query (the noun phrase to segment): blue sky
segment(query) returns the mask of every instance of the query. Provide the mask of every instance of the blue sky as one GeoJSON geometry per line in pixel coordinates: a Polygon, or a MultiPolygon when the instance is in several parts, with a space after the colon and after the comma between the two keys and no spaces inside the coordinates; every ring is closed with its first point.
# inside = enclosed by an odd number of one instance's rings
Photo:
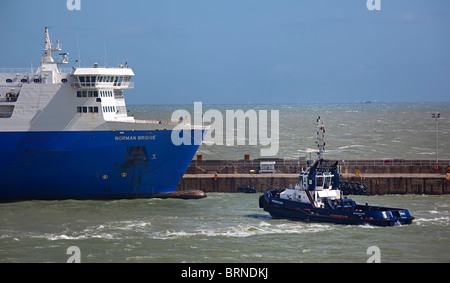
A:
{"type": "Polygon", "coordinates": [[[70,68],[78,57],[78,44],[83,65],[90,66],[95,62],[113,67],[126,61],[135,72],[135,89],[127,92],[127,104],[191,104],[196,100],[207,104],[224,103],[342,103],[372,100],[391,102],[431,102],[450,101],[450,0],[381,0],[381,11],[368,11],[365,0],[116,0],[81,0],[81,11],[68,11],[65,0],[17,0],[2,1],[0,15],[2,34],[0,48],[0,67],[29,67],[32,60],[35,67],[39,64],[42,52],[44,27],[49,26],[52,41],[60,40],[64,51],[70,53],[70,68]]]}

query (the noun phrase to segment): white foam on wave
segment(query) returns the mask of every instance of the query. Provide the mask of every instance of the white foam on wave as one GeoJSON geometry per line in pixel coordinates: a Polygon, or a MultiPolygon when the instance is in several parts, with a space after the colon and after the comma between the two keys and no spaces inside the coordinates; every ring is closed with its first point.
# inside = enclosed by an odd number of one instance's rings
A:
{"type": "Polygon", "coordinates": [[[419,225],[424,225],[429,224],[434,225],[445,226],[449,226],[450,224],[450,217],[446,216],[440,216],[442,217],[428,218],[416,218],[414,222],[419,225]]]}
{"type": "Polygon", "coordinates": [[[101,239],[105,239],[109,240],[121,238],[124,238],[123,231],[130,231],[135,233],[144,232],[148,232],[150,227],[152,226],[150,222],[140,221],[121,221],[117,222],[113,222],[90,226],[78,231],[73,230],[69,231],[69,230],[63,232],[57,233],[30,233],[21,236],[31,238],[42,239],[46,239],[50,241],[69,240],[78,240],[101,239]]]}
{"type": "Polygon", "coordinates": [[[306,224],[296,222],[285,224],[281,224],[273,225],[267,222],[263,221],[256,226],[252,225],[240,225],[228,227],[220,227],[212,229],[203,229],[190,232],[186,231],[166,231],[152,235],[156,238],[165,239],[185,237],[200,237],[204,236],[211,237],[232,237],[243,238],[253,236],[275,234],[293,234],[316,233],[333,229],[331,225],[313,224],[308,223],[306,224]]]}

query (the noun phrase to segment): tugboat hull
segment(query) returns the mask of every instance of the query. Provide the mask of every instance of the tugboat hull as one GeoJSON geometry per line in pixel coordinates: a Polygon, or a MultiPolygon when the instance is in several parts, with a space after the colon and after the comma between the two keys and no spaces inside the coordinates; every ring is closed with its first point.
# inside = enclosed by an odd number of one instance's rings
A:
{"type": "Polygon", "coordinates": [[[259,204],[261,208],[270,213],[273,218],[279,218],[312,222],[317,222],[350,225],[361,225],[368,224],[378,226],[389,226],[411,224],[414,219],[407,209],[402,209],[363,205],[356,205],[352,200],[346,199],[344,204],[335,208],[328,207],[322,208],[316,208],[311,204],[282,199],[276,196],[276,190],[269,191],[260,197],[259,204]]]}

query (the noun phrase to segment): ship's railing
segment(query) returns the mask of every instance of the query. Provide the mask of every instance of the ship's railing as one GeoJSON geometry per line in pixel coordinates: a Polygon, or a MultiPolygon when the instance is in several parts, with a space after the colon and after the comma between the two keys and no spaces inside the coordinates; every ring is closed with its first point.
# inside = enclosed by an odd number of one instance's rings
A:
{"type": "Polygon", "coordinates": [[[6,73],[11,74],[15,73],[22,74],[34,74],[35,72],[36,71],[32,68],[0,68],[0,73],[6,73]]]}
{"type": "Polygon", "coordinates": [[[386,166],[411,166],[428,167],[437,165],[442,166],[450,165],[450,160],[446,159],[439,160],[437,164],[435,159],[428,159],[424,160],[418,159],[417,160],[411,159],[379,159],[377,160],[340,160],[338,165],[345,166],[365,166],[369,167],[386,166]]]}
{"type": "Polygon", "coordinates": [[[161,121],[153,120],[141,120],[135,119],[135,123],[146,124],[154,124],[171,125],[176,125],[180,124],[178,122],[170,121],[165,121],[159,120],[161,121]]]}
{"type": "MultiPolygon", "coordinates": [[[[0,68],[0,73],[13,74],[15,73],[20,74],[36,74],[38,68],[33,68],[29,67],[31,68],[0,68]]],[[[60,68],[61,73],[70,73],[74,70],[71,68],[60,68]]]]}
{"type": "Polygon", "coordinates": [[[5,97],[1,96],[0,98],[0,102],[16,102],[18,98],[16,97],[5,97]]]}
{"type": "MultiPolygon", "coordinates": [[[[413,167],[432,168],[436,165],[436,160],[431,159],[421,160],[415,160],[391,159],[388,163],[387,160],[339,160],[338,166],[379,167],[407,166],[413,167]]],[[[202,161],[198,161],[199,164],[205,164],[209,166],[221,165],[226,164],[231,164],[234,166],[249,167],[260,166],[261,161],[268,161],[268,159],[252,159],[250,160],[230,160],[226,161],[220,160],[207,160],[206,164],[204,160],[202,161]]],[[[303,160],[289,159],[279,159],[277,158],[273,160],[276,161],[275,166],[289,167],[290,166],[303,166],[305,169],[307,165],[303,160]]],[[[450,159],[443,159],[438,161],[438,166],[447,168],[450,164],[450,159]]]]}
{"type": "Polygon", "coordinates": [[[133,89],[134,87],[134,82],[119,83],[115,83],[91,82],[86,82],[82,83],[76,82],[71,85],[76,89],[88,89],[104,87],[110,88],[125,89],[133,89]]]}
{"type": "Polygon", "coordinates": [[[7,84],[0,84],[0,87],[15,88],[21,88],[23,84],[24,83],[19,83],[13,84],[9,83],[7,84]]]}
{"type": "Polygon", "coordinates": [[[72,73],[73,71],[73,69],[71,68],[60,68],[60,72],[63,73],[72,73]]]}

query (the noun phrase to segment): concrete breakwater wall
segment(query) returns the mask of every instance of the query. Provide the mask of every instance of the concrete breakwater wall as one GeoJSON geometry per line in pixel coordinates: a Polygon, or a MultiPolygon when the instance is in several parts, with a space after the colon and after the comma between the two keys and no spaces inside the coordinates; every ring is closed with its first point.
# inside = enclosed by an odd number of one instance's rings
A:
{"type": "MultiPolygon", "coordinates": [[[[245,185],[252,185],[259,193],[274,188],[280,188],[292,186],[299,182],[298,174],[309,165],[306,160],[260,159],[253,160],[245,159],[243,160],[193,160],[185,175],[177,187],[178,191],[197,189],[207,192],[237,192],[239,187],[245,185]],[[272,170],[264,170],[265,174],[260,174],[262,163],[273,164],[272,170]]],[[[339,160],[338,169],[342,179],[360,182],[368,186],[367,195],[400,194],[450,194],[450,173],[449,168],[450,160],[440,160],[436,166],[436,160],[339,160]]]]}

